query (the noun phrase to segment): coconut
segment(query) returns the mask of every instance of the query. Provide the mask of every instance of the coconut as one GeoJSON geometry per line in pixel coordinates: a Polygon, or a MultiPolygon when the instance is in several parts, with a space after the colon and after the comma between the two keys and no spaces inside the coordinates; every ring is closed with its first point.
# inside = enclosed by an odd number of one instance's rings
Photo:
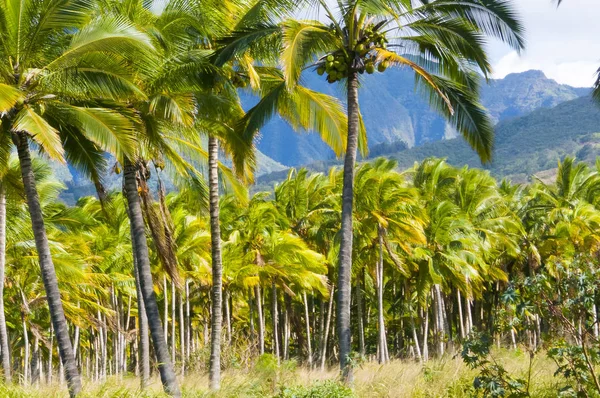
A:
{"type": "Polygon", "coordinates": [[[321,66],[317,68],[317,73],[320,77],[321,76],[324,74],[325,70],[326,70],[324,66],[321,66]]]}
{"type": "Polygon", "coordinates": [[[329,54],[326,59],[327,59],[328,62],[333,62],[334,60],[334,56],[330,54],[329,54]]]}

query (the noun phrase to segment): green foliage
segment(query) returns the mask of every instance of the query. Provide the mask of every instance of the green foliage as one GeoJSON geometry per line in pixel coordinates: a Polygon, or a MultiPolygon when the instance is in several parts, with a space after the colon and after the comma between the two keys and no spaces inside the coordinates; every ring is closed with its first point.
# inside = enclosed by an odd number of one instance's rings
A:
{"type": "Polygon", "coordinates": [[[511,376],[507,370],[490,355],[490,349],[493,342],[487,334],[474,332],[464,343],[461,355],[466,364],[473,369],[477,369],[480,373],[473,379],[473,387],[475,390],[475,396],[490,397],[507,397],[512,398],[529,397],[529,381],[511,376]]]}
{"type": "Polygon", "coordinates": [[[324,382],[319,382],[309,386],[303,386],[285,387],[274,397],[281,398],[352,398],[356,396],[350,388],[338,382],[329,380],[324,382]]]}

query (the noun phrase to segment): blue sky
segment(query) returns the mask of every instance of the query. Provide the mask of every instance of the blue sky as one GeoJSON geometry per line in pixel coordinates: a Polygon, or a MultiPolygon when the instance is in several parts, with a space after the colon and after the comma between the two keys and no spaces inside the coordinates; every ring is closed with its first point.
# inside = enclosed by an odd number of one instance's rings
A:
{"type": "Polygon", "coordinates": [[[513,0],[519,10],[526,26],[527,49],[519,56],[500,43],[490,43],[490,52],[494,67],[495,77],[503,77],[510,72],[519,72],[532,69],[540,69],[549,77],[559,82],[576,86],[591,86],[594,80],[595,71],[600,67],[600,0],[565,0],[559,8],[550,0],[513,0]]]}

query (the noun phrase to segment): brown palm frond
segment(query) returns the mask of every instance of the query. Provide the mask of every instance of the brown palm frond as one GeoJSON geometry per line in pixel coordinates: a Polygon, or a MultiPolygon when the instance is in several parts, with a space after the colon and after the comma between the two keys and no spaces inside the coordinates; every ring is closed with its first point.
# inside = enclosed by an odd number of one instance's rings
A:
{"type": "Polygon", "coordinates": [[[163,217],[159,213],[149,188],[147,184],[148,174],[147,170],[142,169],[139,173],[138,183],[140,196],[142,200],[142,206],[144,217],[149,228],[156,248],[159,259],[166,272],[178,288],[182,287],[179,276],[174,244],[172,237],[167,231],[168,229],[163,221],[163,217]]]}

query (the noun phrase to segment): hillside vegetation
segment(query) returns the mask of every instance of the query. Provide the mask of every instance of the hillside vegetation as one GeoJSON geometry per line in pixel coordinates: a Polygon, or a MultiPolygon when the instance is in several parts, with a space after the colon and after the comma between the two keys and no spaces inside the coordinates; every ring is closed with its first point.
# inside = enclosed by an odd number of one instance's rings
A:
{"type": "MultiPolygon", "coordinates": [[[[489,164],[482,164],[475,152],[460,138],[438,141],[409,149],[403,141],[387,144],[374,145],[371,157],[383,156],[396,160],[401,168],[407,168],[418,162],[430,157],[446,158],[449,163],[458,167],[465,165],[487,169],[498,179],[506,178],[519,183],[530,181],[532,176],[542,172],[547,177],[551,178],[559,160],[566,156],[575,155],[578,159],[592,164],[597,156],[600,140],[600,110],[589,96],[562,103],[550,109],[539,109],[528,115],[500,122],[495,129],[495,139],[493,161],[489,164]]],[[[257,190],[266,188],[285,178],[286,170],[260,176],[257,190]]],[[[333,160],[321,162],[314,162],[306,166],[310,170],[322,172],[333,166],[340,165],[340,161],[333,160]]]]}

